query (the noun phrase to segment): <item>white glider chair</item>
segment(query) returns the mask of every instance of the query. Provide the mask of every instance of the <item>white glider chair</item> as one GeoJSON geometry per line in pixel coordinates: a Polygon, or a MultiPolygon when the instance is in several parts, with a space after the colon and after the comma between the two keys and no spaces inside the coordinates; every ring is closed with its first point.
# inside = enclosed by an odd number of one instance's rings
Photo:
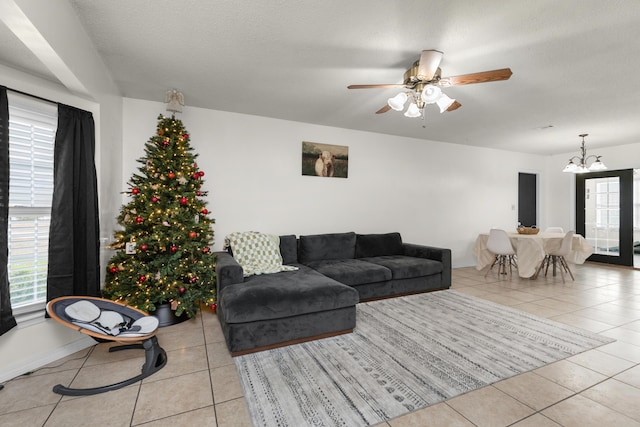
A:
{"type": "Polygon", "coordinates": [[[557,233],[564,233],[564,231],[562,227],[548,227],[545,231],[545,232],[552,233],[552,232],[557,233]]]}
{"type": "Polygon", "coordinates": [[[506,269],[509,265],[509,273],[512,274],[512,269],[514,266],[517,270],[517,265],[515,255],[515,251],[506,231],[494,228],[490,230],[489,237],[487,241],[487,249],[495,255],[494,261],[493,262],[485,274],[485,278],[497,263],[498,265],[498,274],[507,274],[506,269]]]}
{"type": "Polygon", "coordinates": [[[572,242],[575,231],[570,231],[565,234],[559,249],[547,253],[536,273],[534,277],[537,277],[538,273],[545,267],[545,276],[546,276],[550,265],[553,265],[553,273],[555,276],[556,267],[559,265],[563,283],[565,283],[565,279],[564,274],[565,272],[569,273],[570,277],[575,281],[574,277],[565,258],[571,250],[572,242]]]}

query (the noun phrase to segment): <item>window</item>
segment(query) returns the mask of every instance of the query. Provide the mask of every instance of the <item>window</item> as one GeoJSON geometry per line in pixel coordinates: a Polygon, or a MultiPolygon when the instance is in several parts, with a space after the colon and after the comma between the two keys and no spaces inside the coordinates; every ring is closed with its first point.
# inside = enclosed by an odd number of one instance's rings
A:
{"type": "Polygon", "coordinates": [[[57,124],[57,105],[9,92],[9,157],[10,169],[9,182],[8,270],[12,308],[17,309],[36,305],[41,308],[46,299],[46,284],[48,253],[48,242],[53,186],[54,143],[57,124]]]}

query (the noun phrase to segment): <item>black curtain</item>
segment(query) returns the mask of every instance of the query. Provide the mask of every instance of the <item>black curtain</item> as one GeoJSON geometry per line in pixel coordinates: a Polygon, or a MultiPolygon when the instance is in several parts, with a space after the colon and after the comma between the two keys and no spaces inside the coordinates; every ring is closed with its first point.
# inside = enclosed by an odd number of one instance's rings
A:
{"type": "Polygon", "coordinates": [[[7,92],[6,87],[0,85],[0,336],[16,325],[16,321],[12,314],[8,276],[8,219],[9,197],[9,118],[7,92]]]}
{"type": "Polygon", "coordinates": [[[69,295],[100,296],[99,233],[97,182],[94,159],[95,149],[95,128],[92,113],[58,103],[58,126],[55,140],[54,159],[54,187],[49,238],[49,253],[47,285],[47,300],[69,295]]]}

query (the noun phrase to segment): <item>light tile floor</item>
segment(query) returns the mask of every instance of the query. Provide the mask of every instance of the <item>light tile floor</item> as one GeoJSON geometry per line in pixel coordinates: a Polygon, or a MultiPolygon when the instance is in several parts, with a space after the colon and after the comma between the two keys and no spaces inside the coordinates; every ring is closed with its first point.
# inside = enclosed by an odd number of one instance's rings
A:
{"type": "MultiPolygon", "coordinates": [[[[486,278],[473,268],[454,269],[452,289],[615,338],[615,342],[465,394],[379,425],[384,427],[417,426],[536,426],[640,426],[640,281],[640,271],[588,263],[573,267],[576,280],[563,283],[560,278],[551,275],[533,280],[490,273],[486,278]]],[[[0,426],[174,426],[191,425],[216,426],[250,426],[245,401],[232,359],[227,351],[216,316],[206,310],[190,321],[160,329],[157,339],[168,354],[168,363],[163,369],[143,381],[116,391],[85,397],[63,397],[52,392],[52,387],[59,383],[80,387],[104,385],[137,375],[143,362],[142,349],[108,353],[108,343],[100,344],[8,382],[0,393],[0,426]]]]}

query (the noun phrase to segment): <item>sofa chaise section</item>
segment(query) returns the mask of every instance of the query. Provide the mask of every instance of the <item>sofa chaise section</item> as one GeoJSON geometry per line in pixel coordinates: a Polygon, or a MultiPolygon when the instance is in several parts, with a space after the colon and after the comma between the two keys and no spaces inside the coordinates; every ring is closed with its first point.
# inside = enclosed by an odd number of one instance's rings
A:
{"type": "MultiPolygon", "coordinates": [[[[301,341],[351,332],[355,326],[355,306],[358,301],[358,294],[353,288],[338,282],[304,265],[293,263],[287,264],[296,266],[299,270],[244,277],[242,268],[229,253],[219,251],[216,266],[218,277],[218,315],[227,344],[233,355],[237,355],[301,341]]],[[[281,239],[281,252],[286,255],[288,248],[282,248],[288,244],[296,244],[295,238],[291,240],[281,239]]]]}

